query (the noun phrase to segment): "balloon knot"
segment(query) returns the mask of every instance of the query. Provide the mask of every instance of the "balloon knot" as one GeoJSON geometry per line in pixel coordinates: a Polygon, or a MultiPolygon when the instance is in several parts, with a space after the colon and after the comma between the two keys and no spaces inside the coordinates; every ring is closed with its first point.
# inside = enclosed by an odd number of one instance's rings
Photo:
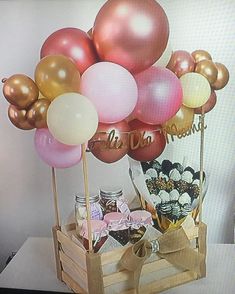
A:
{"type": "Polygon", "coordinates": [[[2,78],[1,82],[4,83],[7,81],[7,78],[2,78]]]}

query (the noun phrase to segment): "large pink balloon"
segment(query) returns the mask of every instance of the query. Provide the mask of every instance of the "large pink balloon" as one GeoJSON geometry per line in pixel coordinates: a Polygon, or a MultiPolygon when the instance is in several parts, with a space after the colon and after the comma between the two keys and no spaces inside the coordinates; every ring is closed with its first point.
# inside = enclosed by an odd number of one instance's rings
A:
{"type": "Polygon", "coordinates": [[[152,66],[145,71],[140,73],[135,76],[138,88],[138,101],[134,112],[137,118],[143,122],[150,124],[161,124],[168,120],[176,114],[180,107],[182,103],[182,89],[180,81],[171,71],[165,68],[157,67],[152,66]]]}
{"type": "Polygon", "coordinates": [[[124,119],[132,112],[135,107],[137,101],[138,93],[137,86],[134,78],[126,69],[119,65],[109,62],[101,62],[93,65],[84,72],[81,79],[80,89],[81,93],[92,101],[95,106],[98,113],[99,118],[99,122],[106,123],[113,123],[118,122],[124,119]]]}
{"type": "Polygon", "coordinates": [[[133,73],[141,72],[151,66],[160,58],[166,47],[169,35],[169,26],[167,17],[161,6],[154,0],[108,0],[100,10],[96,18],[93,28],[93,40],[100,58],[105,61],[110,61],[121,65],[133,73]]]}
{"type": "Polygon", "coordinates": [[[81,74],[90,66],[98,61],[98,56],[96,52],[95,48],[91,39],[87,33],[79,29],[75,28],[63,28],[51,34],[45,41],[41,49],[41,53],[40,54],[42,58],[48,55],[56,55],[60,54],[69,57],[76,65],[78,69],[81,74]]]}
{"type": "Polygon", "coordinates": [[[60,168],[67,168],[75,165],[80,162],[81,158],[81,145],[73,146],[69,146],[61,143],[56,140],[51,134],[48,129],[37,129],[35,133],[34,142],[37,153],[41,159],[51,167],[60,168]]]}

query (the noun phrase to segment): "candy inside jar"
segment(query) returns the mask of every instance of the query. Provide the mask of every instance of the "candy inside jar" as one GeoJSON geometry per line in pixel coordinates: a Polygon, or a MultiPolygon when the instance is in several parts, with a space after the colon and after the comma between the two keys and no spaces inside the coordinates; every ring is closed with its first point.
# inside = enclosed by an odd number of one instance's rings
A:
{"type": "Polygon", "coordinates": [[[127,214],[131,213],[130,212],[127,203],[124,196],[123,197],[123,192],[122,188],[118,187],[104,187],[100,188],[100,201],[103,211],[103,213],[104,215],[108,213],[115,212],[119,212],[127,214]]]}
{"type": "MultiPolygon", "coordinates": [[[[107,240],[108,236],[107,224],[103,221],[99,220],[91,220],[92,243],[92,246],[95,253],[99,251],[99,250],[105,242],[107,240]]],[[[82,236],[83,245],[87,251],[89,249],[88,232],[88,224],[87,220],[83,220],[82,223],[80,234],[81,238],[82,236]]]]}
{"type": "Polygon", "coordinates": [[[130,220],[131,227],[130,228],[130,241],[131,243],[135,243],[140,240],[143,236],[146,230],[147,226],[151,225],[153,224],[152,219],[151,213],[147,211],[143,210],[137,210],[132,212],[131,212],[129,216],[130,220]]]}
{"type": "MultiPolygon", "coordinates": [[[[79,236],[80,232],[83,219],[84,221],[87,217],[86,200],[86,199],[84,195],[80,195],[80,194],[75,196],[75,211],[76,231],[79,236]]],[[[103,219],[103,215],[102,211],[101,206],[99,203],[100,197],[99,199],[99,195],[95,194],[89,196],[89,198],[91,215],[91,219],[101,220],[103,219]]]]}
{"type": "Polygon", "coordinates": [[[124,246],[125,245],[129,242],[130,237],[129,230],[129,223],[128,216],[119,212],[112,212],[110,213],[109,213],[104,216],[104,221],[107,223],[110,236],[111,236],[115,239],[122,245],[124,246]]]}

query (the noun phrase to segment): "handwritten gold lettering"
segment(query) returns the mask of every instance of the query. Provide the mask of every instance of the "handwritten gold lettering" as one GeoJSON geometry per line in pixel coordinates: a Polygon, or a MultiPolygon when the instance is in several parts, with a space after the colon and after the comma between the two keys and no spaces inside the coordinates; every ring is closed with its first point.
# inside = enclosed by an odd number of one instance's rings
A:
{"type": "MultiPolygon", "coordinates": [[[[90,140],[89,145],[90,151],[98,145],[101,150],[114,149],[119,149],[126,148],[128,144],[130,150],[135,150],[139,148],[143,148],[153,143],[151,135],[146,136],[146,131],[140,131],[136,130],[126,134],[128,140],[122,140],[114,130],[107,134],[102,132],[102,137],[99,139],[90,140]]],[[[202,130],[202,122],[194,123],[193,124],[190,129],[186,130],[186,128],[180,130],[180,134],[175,124],[172,125],[157,131],[159,131],[163,133],[166,139],[167,144],[175,141],[175,138],[181,139],[194,134],[202,130]],[[178,134],[174,136],[172,133],[178,134]]],[[[208,128],[205,124],[204,129],[208,128]]]]}

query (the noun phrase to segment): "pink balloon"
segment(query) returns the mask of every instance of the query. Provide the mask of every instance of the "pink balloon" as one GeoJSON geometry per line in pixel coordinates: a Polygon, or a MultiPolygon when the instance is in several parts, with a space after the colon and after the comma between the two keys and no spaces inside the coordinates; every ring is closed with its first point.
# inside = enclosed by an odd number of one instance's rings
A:
{"type": "Polygon", "coordinates": [[[168,120],[176,114],[180,107],[182,103],[182,89],[180,81],[171,71],[165,68],[157,67],[151,67],[148,69],[140,73],[135,76],[138,88],[138,101],[134,112],[137,118],[143,122],[150,124],[161,124],[168,120]]]}
{"type": "Polygon", "coordinates": [[[98,62],[98,56],[96,52],[95,48],[91,39],[87,33],[79,29],[75,28],[63,28],[51,34],[45,41],[42,47],[40,52],[41,58],[50,55],[56,55],[60,54],[68,57],[72,59],[76,65],[78,69],[81,74],[89,67],[94,63],[98,62]]]}
{"type": "Polygon", "coordinates": [[[36,129],[34,140],[35,146],[37,153],[41,159],[51,167],[60,168],[67,168],[75,165],[80,162],[81,158],[81,145],[74,146],[68,145],[63,144],[57,141],[51,134],[48,129],[36,129]]]}
{"type": "Polygon", "coordinates": [[[99,116],[99,122],[106,123],[115,123],[120,121],[124,119],[132,112],[135,107],[137,100],[138,95],[138,91],[136,83],[134,78],[126,69],[119,65],[109,62],[101,62],[91,66],[91,67],[86,70],[82,76],[80,88],[81,94],[85,96],[91,100],[95,106],[99,116]]]}

